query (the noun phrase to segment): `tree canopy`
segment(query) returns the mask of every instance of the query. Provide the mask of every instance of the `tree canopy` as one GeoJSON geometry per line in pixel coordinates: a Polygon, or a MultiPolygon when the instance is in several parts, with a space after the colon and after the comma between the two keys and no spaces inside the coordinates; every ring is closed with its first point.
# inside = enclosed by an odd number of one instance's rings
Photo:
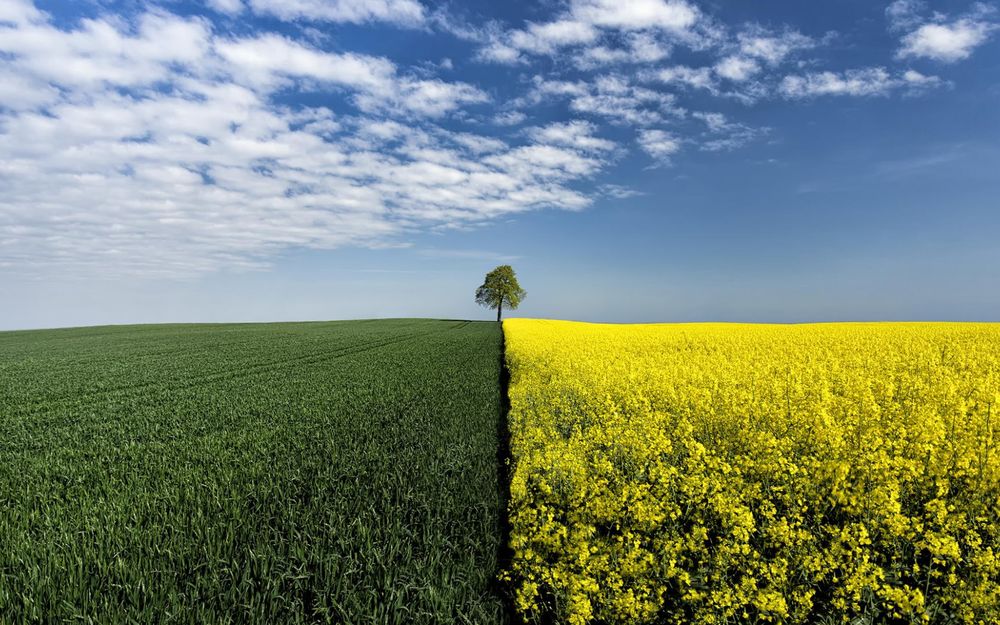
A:
{"type": "Polygon", "coordinates": [[[500,265],[486,275],[484,283],[477,288],[475,296],[477,303],[488,308],[497,308],[497,321],[501,321],[501,312],[504,307],[510,310],[516,309],[526,296],[526,292],[520,286],[513,268],[509,265],[500,265]]]}

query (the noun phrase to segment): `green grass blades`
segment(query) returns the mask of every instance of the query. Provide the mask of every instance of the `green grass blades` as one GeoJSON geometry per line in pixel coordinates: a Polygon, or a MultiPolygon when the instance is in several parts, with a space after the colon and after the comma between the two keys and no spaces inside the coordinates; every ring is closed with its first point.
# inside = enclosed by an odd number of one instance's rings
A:
{"type": "Polygon", "coordinates": [[[501,396],[498,384],[502,339],[498,324],[419,320],[283,324],[142,326],[0,333],[0,622],[345,623],[503,623],[504,607],[494,594],[501,508],[496,449],[501,396]]]}

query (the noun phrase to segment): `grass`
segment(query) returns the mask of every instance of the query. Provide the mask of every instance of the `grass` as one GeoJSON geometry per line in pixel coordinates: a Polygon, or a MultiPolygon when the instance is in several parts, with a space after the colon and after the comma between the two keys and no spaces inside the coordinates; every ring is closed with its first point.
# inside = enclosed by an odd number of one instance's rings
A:
{"type": "Polygon", "coordinates": [[[498,623],[505,620],[503,605],[494,592],[502,532],[497,457],[501,394],[499,384],[502,337],[498,324],[420,320],[286,324],[138,326],[0,333],[0,622],[498,623]]]}

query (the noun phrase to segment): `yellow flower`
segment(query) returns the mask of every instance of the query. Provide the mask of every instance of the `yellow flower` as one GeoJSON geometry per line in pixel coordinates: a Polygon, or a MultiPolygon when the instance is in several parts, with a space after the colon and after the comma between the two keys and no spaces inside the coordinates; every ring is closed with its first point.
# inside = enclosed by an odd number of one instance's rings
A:
{"type": "Polygon", "coordinates": [[[513,564],[503,577],[515,585],[517,608],[530,618],[553,609],[561,622],[710,624],[886,621],[930,623],[998,624],[1000,611],[1000,450],[996,449],[1000,402],[1000,324],[825,324],[786,326],[724,324],[608,325],[513,319],[504,322],[510,378],[512,471],[510,511],[513,564]]]}

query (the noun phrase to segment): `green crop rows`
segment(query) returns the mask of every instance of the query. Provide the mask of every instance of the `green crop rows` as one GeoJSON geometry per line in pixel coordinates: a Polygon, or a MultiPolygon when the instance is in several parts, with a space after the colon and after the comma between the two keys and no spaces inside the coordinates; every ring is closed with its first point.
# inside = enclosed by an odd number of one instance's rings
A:
{"type": "Polygon", "coordinates": [[[500,394],[498,379],[502,338],[498,324],[415,320],[294,324],[142,326],[0,333],[0,622],[496,623],[504,621],[504,607],[493,591],[501,532],[497,458],[500,394]]]}

